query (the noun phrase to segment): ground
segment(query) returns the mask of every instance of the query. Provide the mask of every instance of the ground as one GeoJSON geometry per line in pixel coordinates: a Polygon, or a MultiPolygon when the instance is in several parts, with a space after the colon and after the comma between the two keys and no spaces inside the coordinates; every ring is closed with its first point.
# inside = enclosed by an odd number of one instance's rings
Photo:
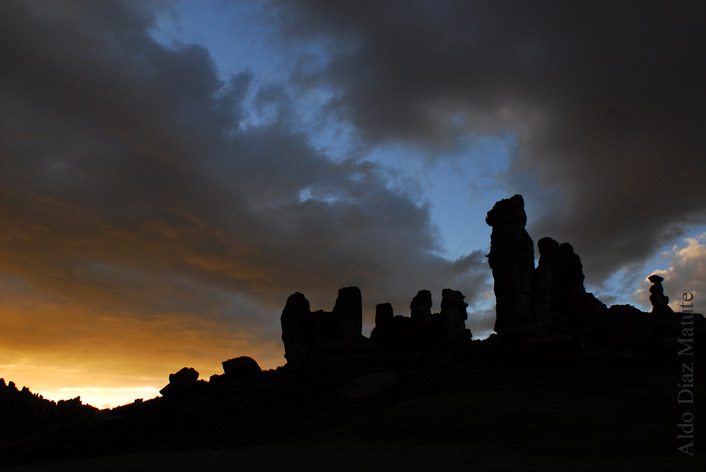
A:
{"type": "Polygon", "coordinates": [[[493,364],[476,365],[472,362],[433,363],[413,368],[390,368],[400,379],[398,384],[378,394],[359,400],[342,400],[322,390],[335,387],[362,372],[340,368],[333,377],[325,373],[318,375],[316,385],[293,391],[291,398],[261,415],[261,419],[243,416],[242,424],[232,418],[212,427],[216,434],[207,434],[208,422],[190,425],[197,440],[182,441],[177,437],[153,444],[141,452],[45,462],[8,469],[15,471],[113,471],[260,470],[267,471],[328,470],[347,471],[484,470],[591,471],[595,470],[638,471],[675,471],[706,470],[705,452],[699,441],[703,427],[698,423],[706,398],[697,390],[695,459],[677,451],[680,407],[676,402],[678,374],[670,363],[658,365],[613,357],[568,365],[552,366],[493,364]],[[302,402],[302,397],[312,398],[312,403],[302,402]]]}

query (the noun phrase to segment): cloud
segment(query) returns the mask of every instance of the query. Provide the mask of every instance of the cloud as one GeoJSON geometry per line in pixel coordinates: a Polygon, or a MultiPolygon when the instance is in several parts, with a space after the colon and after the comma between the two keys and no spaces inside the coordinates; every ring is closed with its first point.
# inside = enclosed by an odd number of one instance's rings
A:
{"type": "MultiPolygon", "coordinates": [[[[654,271],[665,279],[662,284],[665,290],[665,294],[670,298],[670,306],[676,312],[680,312],[684,309],[679,304],[685,304],[682,297],[683,294],[690,294],[694,306],[690,308],[696,313],[706,313],[706,232],[692,238],[686,238],[679,244],[666,251],[661,255],[666,261],[667,269],[654,271]]],[[[652,284],[645,278],[641,283],[639,288],[633,295],[633,300],[645,309],[652,309],[649,300],[649,288],[652,284]]]]}
{"type": "Polygon", "coordinates": [[[278,85],[259,86],[248,69],[221,81],[207,50],[190,44],[159,45],[148,33],[154,25],[153,13],[142,2],[8,2],[0,5],[0,60],[4,64],[0,85],[0,273],[6,300],[1,337],[9,358],[19,359],[30,354],[46,360],[46,351],[59,350],[69,363],[85,364],[88,372],[131,367],[154,376],[190,363],[213,374],[220,361],[238,355],[251,354],[269,368],[283,362],[278,316],[289,293],[303,291],[317,308],[332,308],[338,287],[360,285],[368,321],[376,303],[391,301],[401,313],[417,290],[428,287],[438,297],[445,286],[462,290],[470,303],[487,288],[487,263],[479,252],[453,264],[433,254],[437,247],[428,207],[401,191],[389,188],[383,169],[372,163],[350,159],[334,162],[315,148],[296,115],[288,90],[278,85]],[[267,120],[252,119],[250,101],[266,113],[267,120]]]}
{"type": "MultiPolygon", "coordinates": [[[[278,317],[288,294],[305,292],[313,308],[332,308],[338,287],[358,284],[362,290],[368,326],[376,303],[391,302],[401,315],[418,289],[431,289],[437,308],[442,287],[462,290],[472,307],[472,326],[491,327],[489,267],[481,250],[451,262],[439,257],[438,235],[431,222],[429,205],[407,184],[392,185],[390,171],[364,157],[365,150],[387,146],[423,150],[428,159],[464,151],[474,138],[514,136],[516,151],[500,185],[525,194],[534,240],[546,235],[572,243],[581,257],[590,283],[597,284],[621,267],[637,267],[656,250],[706,220],[702,128],[705,38],[698,3],[666,4],[617,2],[607,11],[591,4],[567,5],[530,2],[273,2],[259,12],[269,16],[268,40],[288,61],[290,83],[265,82],[247,67],[223,80],[206,48],[191,44],[159,44],[153,37],[156,9],[170,8],[159,2],[6,1],[0,5],[0,273],[3,301],[3,358],[19,362],[30,353],[47,361],[54,349],[65,351],[65,366],[92,357],[91,372],[141,365],[149,378],[197,359],[196,368],[213,373],[226,358],[250,353],[269,368],[283,362],[278,317]],[[321,128],[345,130],[357,136],[359,147],[334,157],[325,153],[321,128]],[[321,113],[301,109],[325,102],[321,113]]],[[[673,252],[674,283],[700,290],[696,252],[683,259],[673,252]]]]}
{"type": "Polygon", "coordinates": [[[698,58],[706,55],[706,34],[701,3],[613,2],[608,10],[591,3],[572,3],[508,1],[380,2],[273,2],[282,37],[294,44],[322,44],[319,65],[299,68],[291,78],[301,89],[327,87],[333,91],[326,108],[332,115],[355,126],[362,140],[372,145],[398,140],[429,148],[429,156],[442,156],[468,135],[501,135],[509,130],[516,138],[518,147],[505,181],[509,193],[524,192],[535,239],[546,236],[571,242],[582,256],[589,279],[598,284],[616,270],[645,260],[664,244],[684,235],[688,227],[706,220],[706,201],[701,184],[706,176],[703,140],[706,68],[698,58]]]}

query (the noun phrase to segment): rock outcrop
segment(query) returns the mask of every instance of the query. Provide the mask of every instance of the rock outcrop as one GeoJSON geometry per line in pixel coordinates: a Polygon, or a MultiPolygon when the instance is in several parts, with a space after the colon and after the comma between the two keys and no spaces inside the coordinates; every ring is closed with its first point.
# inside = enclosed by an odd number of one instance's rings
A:
{"type": "Polygon", "coordinates": [[[466,310],[468,305],[464,300],[464,296],[461,292],[447,288],[442,291],[441,311],[437,316],[439,320],[437,331],[438,344],[445,345],[458,345],[463,343],[471,338],[471,331],[465,327],[465,321],[468,318],[466,310]]]}
{"type": "Polygon", "coordinates": [[[393,344],[395,330],[393,325],[394,323],[394,314],[392,305],[390,303],[376,304],[375,326],[371,334],[371,341],[376,344],[380,345],[389,346],[393,344]]]}
{"type": "Polygon", "coordinates": [[[569,243],[560,244],[551,238],[546,237],[538,240],[538,247],[540,254],[538,265],[533,274],[531,295],[532,305],[532,316],[543,332],[554,334],[575,334],[595,322],[595,317],[605,312],[606,306],[585,290],[583,268],[581,261],[569,243]]]}
{"type": "Polygon", "coordinates": [[[428,329],[431,327],[432,317],[431,308],[433,304],[430,290],[420,290],[410,303],[410,316],[414,325],[420,329],[428,329]]]}
{"type": "Polygon", "coordinates": [[[282,330],[282,337],[285,349],[285,357],[288,363],[294,365],[302,363],[310,355],[310,351],[316,342],[314,334],[315,328],[309,302],[302,293],[296,292],[288,297],[280,319],[282,330]]]}
{"type": "Polygon", "coordinates": [[[650,288],[650,301],[653,307],[651,312],[655,314],[672,314],[673,310],[669,306],[669,298],[664,293],[662,283],[665,279],[655,273],[647,279],[653,284],[650,288]]]}
{"type": "MultiPolygon", "coordinates": [[[[552,352],[553,346],[558,349],[611,348],[649,349],[664,341],[678,337],[679,316],[652,316],[626,305],[608,308],[584,287],[583,264],[571,245],[546,237],[538,241],[539,260],[536,269],[534,261],[534,243],[525,228],[527,220],[522,195],[498,201],[486,216],[486,223],[492,227],[490,252],[487,257],[493,274],[496,299],[495,331],[503,345],[552,352]]],[[[310,311],[309,303],[301,292],[289,296],[281,317],[285,355],[290,366],[308,366],[340,357],[354,358],[384,354],[437,353],[443,351],[457,351],[469,346],[472,335],[465,326],[468,305],[460,291],[443,289],[440,312],[432,313],[432,293],[421,289],[410,302],[410,316],[395,316],[391,303],[376,305],[375,324],[368,346],[362,336],[362,304],[360,290],[356,287],[340,288],[333,312],[310,311]]],[[[658,274],[649,278],[654,285],[650,288],[653,314],[672,314],[658,274]]]]}
{"type": "Polygon", "coordinates": [[[339,289],[333,312],[318,310],[314,312],[310,312],[310,304],[303,294],[298,292],[290,295],[281,316],[282,336],[285,348],[285,357],[290,366],[303,366],[315,361],[326,353],[333,354],[337,351],[353,350],[366,340],[361,334],[362,326],[362,299],[360,291],[357,287],[347,287],[339,289]]]}
{"type": "Polygon", "coordinates": [[[241,356],[236,358],[230,359],[222,362],[224,374],[220,375],[216,374],[210,377],[209,382],[214,385],[241,386],[249,383],[258,378],[264,373],[258,364],[253,358],[245,356],[241,356]]]}
{"type": "Polygon", "coordinates": [[[532,332],[537,328],[532,316],[531,301],[532,277],[534,269],[534,243],[525,229],[527,217],[524,208],[524,201],[521,195],[516,195],[511,198],[498,201],[486,216],[486,223],[492,227],[490,252],[487,257],[494,279],[494,290],[496,297],[496,314],[495,331],[500,335],[506,337],[520,337],[532,332]]]}
{"type": "Polygon", "coordinates": [[[436,350],[441,351],[461,346],[471,340],[471,331],[464,326],[467,318],[465,298],[461,292],[445,288],[442,292],[441,312],[432,314],[431,310],[432,304],[431,292],[427,290],[420,290],[410,302],[410,316],[393,316],[392,306],[388,304],[377,305],[376,316],[376,324],[371,334],[371,341],[377,350],[389,352],[415,352],[436,350]]]}
{"type": "Polygon", "coordinates": [[[235,380],[245,380],[257,377],[262,373],[262,370],[256,361],[250,357],[242,356],[222,362],[225,377],[235,380]]]}
{"type": "Polygon", "coordinates": [[[171,397],[182,396],[192,392],[196,387],[199,375],[199,374],[194,368],[185,367],[175,373],[171,373],[169,376],[169,384],[160,390],[160,394],[166,397],[171,397]]]}
{"type": "Polygon", "coordinates": [[[67,400],[61,400],[57,402],[46,399],[41,395],[32,393],[26,386],[18,389],[14,382],[10,381],[6,384],[4,379],[0,377],[0,440],[5,439],[16,440],[19,431],[30,431],[35,435],[38,425],[40,429],[46,427],[46,423],[53,421],[63,422],[68,420],[73,424],[93,421],[98,411],[92,406],[82,403],[80,396],[67,400]]]}
{"type": "Polygon", "coordinates": [[[551,238],[544,237],[538,241],[539,259],[538,266],[534,267],[533,241],[525,229],[526,219],[523,199],[519,194],[511,198],[498,201],[487,216],[486,221],[493,229],[491,236],[491,249],[488,259],[493,273],[496,298],[496,316],[495,331],[504,339],[525,339],[539,336],[574,335],[596,327],[607,310],[605,305],[585,290],[583,268],[580,258],[569,243],[560,243],[551,238]]]}
{"type": "Polygon", "coordinates": [[[422,335],[412,318],[398,315],[394,316],[392,305],[388,303],[376,305],[376,311],[375,326],[372,330],[370,339],[372,344],[377,351],[392,352],[407,352],[412,351],[423,342],[419,339],[429,335],[429,330],[422,335]]]}
{"type": "Polygon", "coordinates": [[[362,296],[359,287],[347,287],[339,289],[338,294],[331,318],[334,320],[334,332],[332,337],[338,339],[355,339],[361,336],[362,326],[362,296]]]}
{"type": "MultiPolygon", "coordinates": [[[[614,305],[610,309],[585,289],[583,267],[579,257],[569,243],[561,243],[546,237],[538,240],[539,262],[535,269],[533,262],[532,240],[525,230],[526,217],[522,196],[516,195],[512,198],[499,201],[488,214],[486,221],[493,229],[491,237],[491,250],[488,258],[495,282],[496,306],[496,330],[499,339],[535,343],[557,339],[568,339],[576,346],[618,349],[632,349],[644,352],[654,352],[666,346],[676,347],[686,319],[691,315],[687,313],[674,313],[670,307],[662,285],[663,278],[656,274],[651,276],[650,300],[653,306],[651,315],[629,305],[614,305]]],[[[705,321],[702,315],[693,315],[694,332],[703,337],[705,321]]]]}

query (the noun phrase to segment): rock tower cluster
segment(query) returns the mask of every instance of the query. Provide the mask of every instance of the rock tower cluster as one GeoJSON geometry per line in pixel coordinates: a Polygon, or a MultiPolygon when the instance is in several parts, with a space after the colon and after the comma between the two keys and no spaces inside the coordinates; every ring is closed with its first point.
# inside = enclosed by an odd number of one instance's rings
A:
{"type": "Polygon", "coordinates": [[[471,339],[470,330],[465,327],[465,321],[467,317],[465,298],[460,291],[445,288],[442,292],[441,309],[439,313],[431,314],[432,296],[429,290],[420,290],[410,303],[410,317],[400,316],[394,316],[392,306],[388,303],[376,305],[375,327],[371,334],[371,341],[378,351],[397,352],[452,348],[463,344],[471,339]]]}
{"type": "MultiPolygon", "coordinates": [[[[486,223],[492,227],[491,246],[488,261],[493,274],[496,300],[495,331],[503,346],[542,345],[549,343],[556,348],[606,348],[653,349],[661,344],[669,344],[679,336],[679,318],[670,308],[658,275],[651,276],[650,299],[654,307],[651,315],[628,305],[615,305],[609,308],[585,289],[582,262],[571,245],[546,237],[538,241],[539,260],[535,268],[534,242],[525,228],[527,220],[522,195],[516,195],[497,202],[487,215],[486,223]]],[[[410,316],[396,316],[390,303],[376,305],[375,326],[369,340],[362,335],[362,303],[360,290],[356,287],[340,288],[333,311],[311,311],[306,296],[297,292],[289,297],[281,316],[282,336],[288,365],[298,367],[315,365],[322,360],[330,360],[351,355],[374,356],[383,353],[405,353],[455,351],[470,346],[471,332],[465,326],[468,305],[460,291],[443,289],[439,313],[432,313],[432,293],[421,289],[410,302],[410,316]]],[[[703,324],[703,316],[697,323],[703,324]]]]}
{"type": "Polygon", "coordinates": [[[323,310],[311,311],[309,302],[303,294],[297,292],[289,296],[281,316],[282,336],[285,348],[285,354],[288,364],[295,366],[305,364],[327,352],[332,353],[343,350],[354,350],[366,341],[361,334],[362,326],[362,300],[361,293],[358,287],[346,287],[339,289],[337,299],[332,312],[327,312],[323,310]]]}
{"type": "Polygon", "coordinates": [[[492,227],[491,248],[488,259],[493,274],[496,299],[496,316],[495,331],[505,338],[520,338],[549,334],[575,334],[581,332],[601,313],[605,312],[606,306],[585,290],[583,268],[579,257],[569,243],[560,243],[546,236],[537,242],[540,255],[538,265],[534,267],[534,243],[525,229],[526,217],[522,195],[516,195],[511,198],[499,201],[487,215],[486,223],[492,227]]]}
{"type": "Polygon", "coordinates": [[[308,300],[299,291],[289,296],[281,316],[282,334],[287,362],[290,366],[306,366],[325,358],[334,358],[343,354],[381,352],[412,352],[436,349],[447,349],[462,345],[471,339],[470,330],[465,327],[467,305],[461,292],[449,289],[442,290],[441,312],[432,314],[432,297],[428,290],[420,290],[410,304],[411,317],[395,316],[390,302],[376,305],[375,326],[369,340],[362,335],[362,302],[360,290],[356,287],[347,287],[339,290],[338,297],[332,312],[320,310],[312,312],[308,300]]]}

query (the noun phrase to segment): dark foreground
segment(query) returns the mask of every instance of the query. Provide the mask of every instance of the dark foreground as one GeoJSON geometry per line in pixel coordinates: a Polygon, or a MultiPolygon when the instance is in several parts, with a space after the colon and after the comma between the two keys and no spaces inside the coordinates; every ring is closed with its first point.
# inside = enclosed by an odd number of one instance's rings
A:
{"type": "Polygon", "coordinates": [[[657,471],[706,470],[703,420],[704,388],[694,389],[695,438],[693,458],[676,450],[686,442],[676,436],[683,407],[677,404],[679,364],[668,359],[635,359],[628,355],[594,353],[588,358],[565,360],[555,356],[553,366],[546,359],[498,360],[472,350],[454,359],[431,355],[404,362],[390,358],[385,366],[341,365],[298,374],[284,369],[268,372],[250,384],[224,386],[220,391],[196,392],[178,399],[160,399],[100,413],[88,424],[64,425],[3,444],[1,463],[22,471],[215,470],[405,470],[652,470],[657,471]]]}

